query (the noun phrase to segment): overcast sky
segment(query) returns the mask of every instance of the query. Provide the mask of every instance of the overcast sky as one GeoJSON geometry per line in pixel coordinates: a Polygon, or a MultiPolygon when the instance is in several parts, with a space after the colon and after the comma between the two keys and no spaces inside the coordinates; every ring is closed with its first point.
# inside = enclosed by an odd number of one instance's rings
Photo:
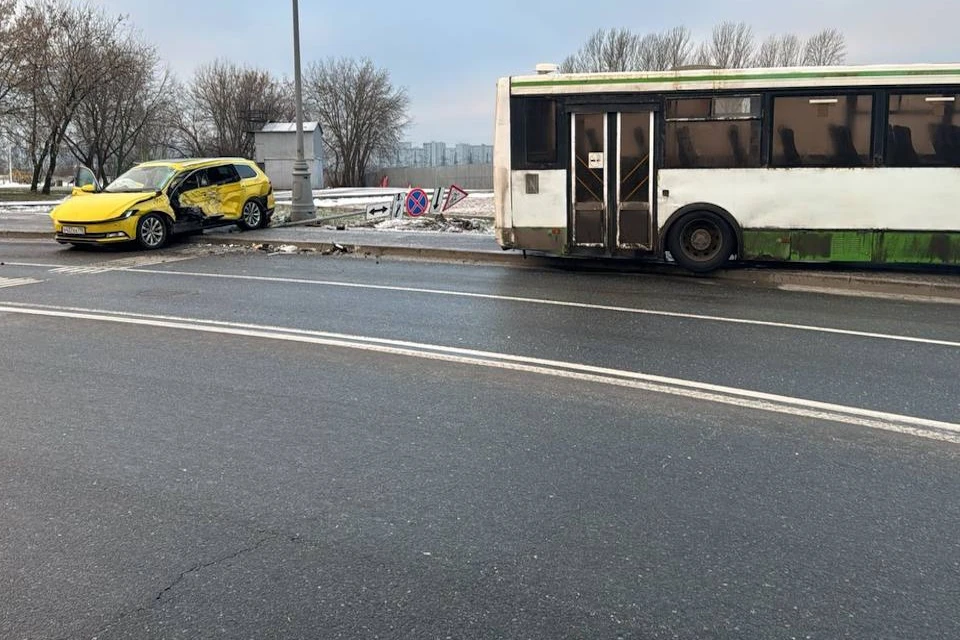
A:
{"type": "MultiPolygon", "coordinates": [[[[624,27],[639,31],[653,31],[681,24],[703,37],[717,21],[749,21],[759,37],[782,32],[809,34],[826,26],[840,28],[848,37],[850,63],[960,62],[960,0],[677,0],[650,2],[639,0],[554,0],[548,4],[527,0],[407,0],[367,0],[360,2],[300,0],[303,56],[305,61],[331,56],[367,57],[389,70],[395,82],[409,89],[414,123],[407,138],[417,143],[429,141],[491,143],[495,78],[531,71],[537,62],[558,62],[577,49],[595,28],[624,27]]],[[[219,57],[267,68],[279,74],[292,75],[292,34],[290,1],[280,0],[92,0],[114,12],[127,14],[178,75],[187,78],[197,64],[219,57]]]]}

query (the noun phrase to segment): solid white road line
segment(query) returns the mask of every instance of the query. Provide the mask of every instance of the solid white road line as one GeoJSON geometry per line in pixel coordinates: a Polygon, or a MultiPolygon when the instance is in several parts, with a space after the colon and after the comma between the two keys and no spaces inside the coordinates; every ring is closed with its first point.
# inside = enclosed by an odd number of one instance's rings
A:
{"type": "Polygon", "coordinates": [[[477,366],[497,368],[631,388],[715,403],[794,416],[854,425],[960,444],[960,424],[834,404],[630,371],[492,352],[353,335],[169,316],[157,316],[87,309],[53,307],[4,302],[0,304],[0,312],[26,315],[155,327],[328,346],[477,366]]]}
{"type": "Polygon", "coordinates": [[[319,280],[228,274],[130,268],[124,270],[129,272],[158,275],[295,284],[328,287],[374,290],[480,299],[602,311],[753,326],[841,335],[855,337],[960,348],[960,341],[942,340],[818,326],[676,312],[535,298],[424,288],[366,284],[319,280]]]}

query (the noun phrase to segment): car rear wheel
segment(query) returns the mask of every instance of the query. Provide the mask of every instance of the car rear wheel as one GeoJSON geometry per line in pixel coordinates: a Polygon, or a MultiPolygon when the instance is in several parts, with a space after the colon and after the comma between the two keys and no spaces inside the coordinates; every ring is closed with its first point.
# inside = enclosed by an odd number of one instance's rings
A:
{"type": "Polygon", "coordinates": [[[266,225],[266,217],[262,205],[255,200],[250,200],[244,205],[241,217],[238,222],[238,226],[245,231],[257,229],[266,225]]]}
{"type": "Polygon", "coordinates": [[[138,223],[137,228],[137,241],[140,246],[147,250],[153,250],[162,248],[167,242],[169,238],[169,229],[165,220],[159,214],[151,213],[142,217],[138,223]]]}

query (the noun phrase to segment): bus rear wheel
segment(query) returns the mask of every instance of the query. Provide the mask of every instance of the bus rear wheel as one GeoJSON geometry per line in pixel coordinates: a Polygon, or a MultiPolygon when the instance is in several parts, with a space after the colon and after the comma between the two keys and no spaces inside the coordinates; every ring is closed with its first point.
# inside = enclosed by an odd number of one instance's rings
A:
{"type": "Polygon", "coordinates": [[[735,250],[736,239],[734,233],[727,222],[721,216],[708,211],[692,212],[684,216],[671,227],[667,240],[667,247],[673,258],[681,267],[696,273],[708,273],[725,265],[735,250]]]}

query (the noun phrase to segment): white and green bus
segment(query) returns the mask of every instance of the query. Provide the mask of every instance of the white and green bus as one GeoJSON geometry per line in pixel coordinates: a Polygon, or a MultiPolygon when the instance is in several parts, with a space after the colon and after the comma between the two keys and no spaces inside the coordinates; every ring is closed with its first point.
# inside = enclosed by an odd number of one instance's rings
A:
{"type": "Polygon", "coordinates": [[[732,260],[817,261],[898,264],[960,264],[960,65],[930,65],[731,70],[699,69],[652,73],[559,74],[553,65],[540,65],[536,75],[503,78],[498,83],[495,148],[496,233],[500,246],[559,255],[672,259],[687,269],[706,273],[732,260]]]}

